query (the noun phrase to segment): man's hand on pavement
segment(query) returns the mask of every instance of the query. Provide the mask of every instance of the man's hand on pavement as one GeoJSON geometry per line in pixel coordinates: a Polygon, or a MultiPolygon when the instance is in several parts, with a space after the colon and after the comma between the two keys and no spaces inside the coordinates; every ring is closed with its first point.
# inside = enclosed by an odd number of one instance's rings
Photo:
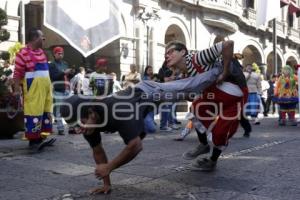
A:
{"type": "Polygon", "coordinates": [[[111,185],[103,185],[105,186],[101,187],[94,188],[90,190],[89,189],[89,193],[92,195],[101,194],[109,194],[111,191],[111,185]]]}

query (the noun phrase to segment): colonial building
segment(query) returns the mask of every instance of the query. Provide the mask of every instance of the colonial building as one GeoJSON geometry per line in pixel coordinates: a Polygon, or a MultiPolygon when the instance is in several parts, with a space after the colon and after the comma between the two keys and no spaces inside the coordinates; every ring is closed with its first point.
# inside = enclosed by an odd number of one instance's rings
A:
{"type": "Polygon", "coordinates": [[[84,62],[92,66],[96,57],[101,56],[108,57],[111,70],[116,72],[120,75],[129,71],[129,64],[135,63],[143,70],[147,64],[154,66],[156,72],[161,66],[164,59],[164,45],[168,42],[175,39],[184,42],[190,50],[198,50],[206,48],[218,41],[230,39],[235,41],[234,52],[244,54],[243,65],[255,62],[269,75],[273,74],[286,64],[294,65],[300,62],[299,58],[300,48],[300,21],[298,17],[300,13],[299,0],[281,0],[281,14],[276,20],[275,25],[271,22],[260,28],[256,28],[256,0],[123,0],[120,6],[121,14],[121,26],[122,34],[121,38],[109,44],[88,58],[84,58],[61,37],[52,31],[43,26],[43,0],[0,0],[0,7],[7,11],[9,22],[6,28],[12,33],[9,41],[0,44],[0,50],[4,51],[16,41],[25,42],[24,34],[29,27],[35,26],[42,27],[47,39],[46,48],[50,50],[55,45],[63,45],[66,50],[66,58],[69,63],[77,65],[84,62]],[[277,61],[277,67],[273,63],[273,34],[276,29],[277,41],[276,49],[277,61]]]}

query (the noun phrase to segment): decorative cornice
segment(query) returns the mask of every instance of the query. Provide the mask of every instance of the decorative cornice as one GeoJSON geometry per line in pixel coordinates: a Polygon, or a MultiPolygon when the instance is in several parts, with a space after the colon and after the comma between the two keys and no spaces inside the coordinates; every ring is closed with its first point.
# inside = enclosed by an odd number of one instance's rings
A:
{"type": "Polygon", "coordinates": [[[20,20],[21,18],[22,17],[18,16],[7,15],[7,19],[14,20],[20,20]]]}
{"type": "Polygon", "coordinates": [[[207,16],[206,15],[203,19],[203,23],[204,23],[208,25],[216,27],[221,28],[234,33],[235,32],[238,30],[238,25],[235,23],[231,21],[224,19],[214,19],[207,16]]]}

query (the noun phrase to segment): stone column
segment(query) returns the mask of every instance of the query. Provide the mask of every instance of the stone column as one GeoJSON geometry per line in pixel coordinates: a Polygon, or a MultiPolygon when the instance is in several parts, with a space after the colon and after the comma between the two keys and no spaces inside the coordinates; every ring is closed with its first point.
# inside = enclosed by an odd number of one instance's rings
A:
{"type": "Polygon", "coordinates": [[[144,62],[145,55],[144,54],[145,46],[144,42],[145,43],[145,26],[144,28],[143,24],[141,24],[137,26],[136,33],[138,39],[137,40],[136,58],[136,64],[137,64],[139,68],[139,72],[142,73],[144,62]]]}
{"type": "Polygon", "coordinates": [[[286,36],[287,34],[288,29],[287,16],[288,10],[288,6],[284,6],[282,9],[282,18],[283,28],[283,32],[286,36]]]}

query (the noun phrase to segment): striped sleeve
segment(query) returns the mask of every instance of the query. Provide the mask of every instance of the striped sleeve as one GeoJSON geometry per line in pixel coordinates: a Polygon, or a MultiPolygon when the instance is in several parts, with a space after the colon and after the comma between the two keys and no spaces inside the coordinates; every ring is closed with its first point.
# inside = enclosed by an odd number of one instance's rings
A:
{"type": "Polygon", "coordinates": [[[195,56],[195,63],[202,66],[208,66],[214,62],[221,56],[222,52],[222,50],[223,42],[218,42],[220,43],[217,43],[211,47],[207,49],[199,51],[195,56]]]}
{"type": "Polygon", "coordinates": [[[188,77],[190,77],[195,76],[197,73],[197,71],[193,64],[192,60],[193,58],[193,53],[189,53],[186,57],[186,59],[187,73],[188,77]]]}
{"type": "Polygon", "coordinates": [[[15,79],[20,79],[24,78],[25,74],[26,67],[25,56],[20,52],[18,53],[17,54],[15,60],[15,67],[13,75],[14,80],[15,79]]]}

